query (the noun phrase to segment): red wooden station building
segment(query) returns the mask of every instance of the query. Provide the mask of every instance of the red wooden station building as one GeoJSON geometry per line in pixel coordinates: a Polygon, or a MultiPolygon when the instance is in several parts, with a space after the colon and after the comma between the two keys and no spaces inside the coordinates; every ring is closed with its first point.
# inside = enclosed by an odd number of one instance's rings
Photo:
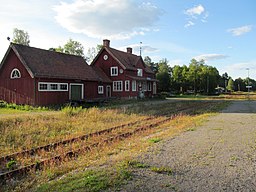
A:
{"type": "Polygon", "coordinates": [[[157,81],[155,78],[155,73],[144,63],[142,57],[132,54],[132,48],[127,48],[127,52],[121,51],[111,48],[109,40],[103,40],[103,47],[95,58],[91,65],[88,65],[82,57],[22,45],[11,43],[0,65],[0,99],[9,103],[24,104],[39,106],[43,106],[66,103],[72,101],[83,101],[104,99],[113,98],[125,98],[152,97],[156,95],[157,91],[157,81]]]}

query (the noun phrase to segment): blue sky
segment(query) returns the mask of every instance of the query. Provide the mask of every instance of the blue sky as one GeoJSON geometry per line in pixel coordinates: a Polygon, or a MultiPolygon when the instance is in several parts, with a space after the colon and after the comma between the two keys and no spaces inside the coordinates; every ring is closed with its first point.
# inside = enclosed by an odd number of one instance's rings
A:
{"type": "Polygon", "coordinates": [[[85,49],[85,55],[88,49],[102,43],[102,39],[109,39],[111,47],[125,51],[127,47],[133,47],[133,54],[139,54],[139,50],[140,42],[142,42],[142,56],[149,56],[154,62],[158,62],[161,58],[167,58],[170,66],[188,64],[192,58],[200,59],[204,59],[208,65],[215,66],[222,75],[225,71],[234,79],[240,77],[245,78],[248,74],[247,68],[249,68],[250,77],[256,79],[256,0],[156,0],[43,0],[1,0],[0,15],[0,59],[2,59],[10,43],[6,40],[8,36],[12,38],[14,28],[22,29],[28,32],[30,36],[30,46],[46,49],[53,47],[63,46],[69,38],[81,42],[85,49]]]}

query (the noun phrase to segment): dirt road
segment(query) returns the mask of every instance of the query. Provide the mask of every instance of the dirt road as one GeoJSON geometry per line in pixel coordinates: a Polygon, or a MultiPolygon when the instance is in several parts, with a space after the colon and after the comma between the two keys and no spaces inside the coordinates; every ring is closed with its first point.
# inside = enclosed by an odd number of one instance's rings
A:
{"type": "Polygon", "coordinates": [[[153,172],[150,168],[134,168],[134,178],[125,185],[121,187],[121,191],[189,191],[198,191],[202,192],[211,191],[256,191],[256,101],[236,101],[218,115],[209,118],[209,120],[193,131],[189,131],[169,140],[158,143],[156,147],[136,160],[151,167],[156,167],[170,169],[174,172],[170,174],[153,172]]]}

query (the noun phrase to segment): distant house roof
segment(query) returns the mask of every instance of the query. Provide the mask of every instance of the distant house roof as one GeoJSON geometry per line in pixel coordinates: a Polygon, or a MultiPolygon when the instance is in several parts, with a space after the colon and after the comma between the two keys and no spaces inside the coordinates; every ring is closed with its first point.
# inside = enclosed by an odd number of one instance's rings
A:
{"type": "Polygon", "coordinates": [[[118,50],[115,49],[108,46],[104,46],[93,62],[94,64],[94,62],[103,50],[106,50],[120,65],[124,67],[124,69],[133,70],[137,70],[138,66],[137,66],[140,61],[142,62],[145,68],[144,68],[147,73],[154,73],[149,66],[146,65],[141,57],[134,54],[118,50]]]}
{"type": "Polygon", "coordinates": [[[53,51],[45,50],[37,48],[11,43],[11,44],[2,62],[2,65],[10,50],[13,50],[23,64],[26,68],[32,77],[54,78],[63,79],[74,79],[81,80],[98,81],[102,81],[107,78],[104,75],[103,79],[98,72],[97,74],[92,67],[87,64],[83,57],[61,53],[53,51]]]}

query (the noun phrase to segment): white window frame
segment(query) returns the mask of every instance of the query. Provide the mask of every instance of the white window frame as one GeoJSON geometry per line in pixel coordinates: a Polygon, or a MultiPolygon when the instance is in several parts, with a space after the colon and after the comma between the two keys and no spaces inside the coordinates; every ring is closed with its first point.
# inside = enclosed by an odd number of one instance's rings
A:
{"type": "Polygon", "coordinates": [[[68,83],[63,83],[47,82],[38,82],[38,91],[42,92],[45,91],[57,91],[64,92],[68,91],[68,83]],[[40,88],[40,85],[46,85],[46,89],[44,89],[40,88]],[[66,87],[66,89],[63,89],[62,90],[61,85],[65,85],[66,87]],[[56,86],[57,84],[57,89],[53,89],[53,86],[56,86]]]}
{"type": "Polygon", "coordinates": [[[156,86],[156,82],[153,82],[153,94],[156,94],[157,93],[156,86]]]}
{"type": "Polygon", "coordinates": [[[143,75],[143,70],[139,68],[138,70],[137,68],[137,76],[138,76],[142,77],[143,75]]]}
{"type": "Polygon", "coordinates": [[[132,91],[137,91],[136,80],[133,80],[132,83],[132,91]]]}
{"type": "Polygon", "coordinates": [[[147,87],[149,92],[150,90],[151,92],[151,85],[152,87],[151,82],[148,82],[147,87]]]}
{"type": "Polygon", "coordinates": [[[104,86],[98,86],[98,94],[104,94],[104,86]]]}
{"type": "Polygon", "coordinates": [[[130,80],[125,80],[125,91],[130,91],[130,80]]]}
{"type": "Polygon", "coordinates": [[[16,79],[21,78],[21,72],[16,68],[14,68],[11,72],[10,78],[12,79],[16,79]]]}
{"type": "Polygon", "coordinates": [[[116,66],[112,67],[110,69],[111,76],[118,76],[118,67],[116,66]]]}
{"type": "Polygon", "coordinates": [[[142,91],[147,91],[147,83],[143,81],[142,84],[142,91]]]}
{"type": "Polygon", "coordinates": [[[113,81],[113,92],[122,92],[123,90],[123,82],[121,81],[113,81]]]}

